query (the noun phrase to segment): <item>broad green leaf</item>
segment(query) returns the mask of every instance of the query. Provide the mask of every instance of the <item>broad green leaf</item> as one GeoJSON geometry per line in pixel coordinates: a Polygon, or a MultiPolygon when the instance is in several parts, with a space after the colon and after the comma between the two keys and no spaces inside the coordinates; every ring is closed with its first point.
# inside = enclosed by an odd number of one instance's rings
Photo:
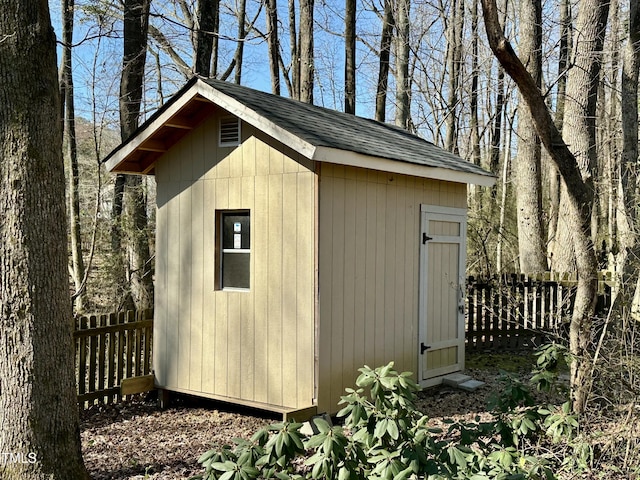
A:
{"type": "Polygon", "coordinates": [[[313,436],[308,439],[305,443],[306,448],[309,449],[317,448],[318,446],[322,445],[327,437],[327,435],[325,434],[320,433],[313,436]]]}
{"type": "Polygon", "coordinates": [[[388,419],[384,418],[377,423],[374,432],[374,437],[380,439],[383,437],[387,430],[388,423],[388,419]]]}
{"type": "Polygon", "coordinates": [[[320,417],[313,419],[312,421],[320,432],[321,433],[326,433],[330,431],[331,430],[331,426],[329,425],[327,421],[320,417]]]}
{"type": "Polygon", "coordinates": [[[212,449],[202,454],[198,459],[198,463],[202,464],[203,463],[208,460],[212,457],[217,454],[217,451],[212,449]]]}
{"type": "Polygon", "coordinates": [[[396,440],[400,437],[399,436],[398,426],[396,422],[392,420],[389,420],[387,426],[387,431],[392,439],[396,440]]]}
{"type": "Polygon", "coordinates": [[[227,471],[221,476],[219,480],[230,480],[234,478],[236,473],[237,472],[231,471],[227,471]]]}
{"type": "Polygon", "coordinates": [[[228,461],[224,461],[226,462],[217,462],[212,464],[211,467],[216,470],[226,472],[235,470],[236,465],[234,462],[228,461]]]}

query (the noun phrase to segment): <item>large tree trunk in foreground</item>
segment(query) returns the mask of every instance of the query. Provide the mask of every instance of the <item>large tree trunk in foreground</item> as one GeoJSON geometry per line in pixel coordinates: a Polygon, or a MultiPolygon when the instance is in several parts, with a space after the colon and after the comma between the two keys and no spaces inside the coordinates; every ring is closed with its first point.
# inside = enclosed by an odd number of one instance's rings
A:
{"type": "Polygon", "coordinates": [[[0,1],[0,152],[0,278],[0,415],[2,419],[0,433],[0,476],[3,480],[84,479],[89,478],[82,462],[75,386],[71,307],[68,288],[66,218],[57,72],[55,36],[50,21],[47,0],[0,1]]]}
{"type": "MultiPolygon", "coordinates": [[[[594,313],[597,290],[597,263],[591,237],[591,207],[593,199],[593,189],[582,176],[577,160],[564,141],[552,118],[543,96],[536,83],[524,66],[505,37],[499,22],[495,0],[482,0],[483,11],[487,36],[492,50],[508,74],[512,77],[530,110],[537,133],[559,171],[566,187],[571,224],[566,226],[573,231],[572,241],[577,265],[578,283],[575,303],[570,326],[570,349],[575,358],[571,368],[572,401],[574,411],[580,413],[584,410],[591,384],[591,366],[589,345],[592,319],[594,313]]],[[[587,8],[594,7],[584,2],[583,6],[587,8]]]]}

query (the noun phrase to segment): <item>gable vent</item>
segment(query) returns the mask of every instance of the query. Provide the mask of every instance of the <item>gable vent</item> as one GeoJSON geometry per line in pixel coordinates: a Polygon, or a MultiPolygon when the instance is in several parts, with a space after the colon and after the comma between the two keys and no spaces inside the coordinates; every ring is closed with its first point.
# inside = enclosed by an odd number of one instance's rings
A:
{"type": "Polygon", "coordinates": [[[234,116],[230,116],[228,117],[223,117],[220,119],[219,142],[219,146],[236,146],[240,144],[240,119],[234,116]]]}

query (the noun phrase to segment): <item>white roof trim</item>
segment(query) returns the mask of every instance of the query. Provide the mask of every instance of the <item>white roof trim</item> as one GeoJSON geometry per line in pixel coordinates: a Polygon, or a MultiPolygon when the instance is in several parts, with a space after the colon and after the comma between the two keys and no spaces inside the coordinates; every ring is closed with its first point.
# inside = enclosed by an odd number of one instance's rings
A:
{"type": "Polygon", "coordinates": [[[170,120],[170,118],[176,114],[190,101],[195,97],[198,92],[197,83],[191,87],[172,104],[160,115],[153,121],[147,125],[139,132],[121,147],[106,163],[106,170],[111,171],[129,155],[148,139],[157,130],[170,120]]]}
{"type": "Polygon", "coordinates": [[[433,167],[366,155],[354,152],[327,147],[317,147],[314,155],[311,159],[323,162],[346,165],[415,176],[420,177],[469,184],[474,184],[484,186],[493,186],[496,180],[493,176],[477,174],[442,168],[433,167]]]}
{"type": "Polygon", "coordinates": [[[236,99],[225,94],[204,82],[198,80],[195,85],[199,94],[225,110],[269,135],[275,139],[288,146],[307,158],[312,158],[316,152],[316,147],[277,125],[251,109],[236,99]]]}
{"type": "Polygon", "coordinates": [[[225,94],[199,79],[185,91],[161,114],[145,126],[109,158],[106,164],[107,171],[111,171],[146,141],[195,97],[199,95],[284,144],[311,160],[352,166],[453,182],[491,186],[495,184],[496,177],[438,167],[434,167],[384,158],[325,146],[316,146],[279,126],[234,98],[225,94]]]}

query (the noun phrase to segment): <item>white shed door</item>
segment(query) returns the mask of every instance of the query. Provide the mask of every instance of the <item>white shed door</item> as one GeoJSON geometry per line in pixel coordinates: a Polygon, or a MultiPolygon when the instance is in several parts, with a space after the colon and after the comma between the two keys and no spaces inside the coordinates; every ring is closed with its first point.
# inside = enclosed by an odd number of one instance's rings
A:
{"type": "Polygon", "coordinates": [[[464,369],[464,343],[465,339],[464,320],[465,253],[466,243],[466,210],[451,208],[421,205],[420,267],[419,348],[419,377],[421,385],[435,384],[434,378],[464,369]]]}

